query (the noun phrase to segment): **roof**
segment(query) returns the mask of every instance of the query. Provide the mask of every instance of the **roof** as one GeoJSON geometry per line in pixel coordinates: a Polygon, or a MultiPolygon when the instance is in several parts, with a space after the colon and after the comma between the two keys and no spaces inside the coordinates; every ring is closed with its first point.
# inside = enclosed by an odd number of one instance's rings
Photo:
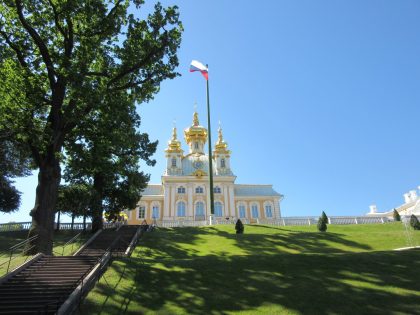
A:
{"type": "Polygon", "coordinates": [[[282,195],[277,192],[273,189],[272,185],[238,185],[238,184],[234,186],[234,193],[235,197],[240,196],[277,196],[281,197],[282,195]]]}
{"type": "Polygon", "coordinates": [[[155,184],[149,184],[142,193],[142,196],[153,195],[163,195],[162,186],[163,185],[155,184]]]}

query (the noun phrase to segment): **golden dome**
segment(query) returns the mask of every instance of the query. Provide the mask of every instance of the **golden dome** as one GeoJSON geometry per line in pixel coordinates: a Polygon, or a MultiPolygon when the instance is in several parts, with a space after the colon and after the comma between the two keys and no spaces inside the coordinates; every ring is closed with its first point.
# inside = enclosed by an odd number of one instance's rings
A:
{"type": "Polygon", "coordinates": [[[169,142],[168,140],[168,146],[165,152],[170,153],[178,153],[182,152],[181,145],[180,141],[177,138],[177,130],[175,126],[173,129],[172,138],[169,142]]]}
{"type": "Polygon", "coordinates": [[[205,143],[207,139],[207,129],[202,126],[199,125],[198,113],[194,111],[193,118],[193,122],[192,126],[184,130],[185,140],[189,145],[192,141],[197,140],[201,141],[205,143]]]}
{"type": "Polygon", "coordinates": [[[218,132],[218,139],[215,146],[215,150],[214,153],[225,154],[230,154],[230,151],[227,149],[228,145],[224,140],[223,138],[222,129],[223,128],[219,127],[218,132]]]}

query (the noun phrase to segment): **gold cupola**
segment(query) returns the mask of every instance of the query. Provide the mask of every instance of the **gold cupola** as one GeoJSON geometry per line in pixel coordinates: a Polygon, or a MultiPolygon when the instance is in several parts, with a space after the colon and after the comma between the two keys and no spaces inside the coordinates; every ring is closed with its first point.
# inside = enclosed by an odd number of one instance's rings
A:
{"type": "Polygon", "coordinates": [[[172,137],[170,141],[168,141],[168,146],[166,150],[164,151],[167,153],[182,153],[181,143],[177,138],[177,129],[178,128],[174,127],[172,133],[172,137]]]}
{"type": "Polygon", "coordinates": [[[193,118],[193,123],[190,127],[185,129],[184,132],[185,139],[190,148],[190,153],[193,153],[204,154],[203,150],[204,148],[204,144],[206,143],[207,139],[207,129],[202,126],[199,124],[198,113],[194,111],[193,118]]]}
{"type": "Polygon", "coordinates": [[[229,155],[230,153],[230,151],[228,149],[228,144],[224,141],[222,131],[222,129],[219,125],[218,134],[218,139],[215,145],[215,148],[214,153],[217,154],[224,154],[229,155]]]}

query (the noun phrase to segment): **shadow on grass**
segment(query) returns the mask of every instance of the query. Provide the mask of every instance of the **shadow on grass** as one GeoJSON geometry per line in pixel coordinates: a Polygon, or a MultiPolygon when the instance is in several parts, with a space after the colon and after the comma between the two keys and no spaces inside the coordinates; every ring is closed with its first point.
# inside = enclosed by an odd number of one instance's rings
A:
{"type": "MultiPolygon", "coordinates": [[[[158,250],[168,255],[145,260],[144,265],[139,258],[119,262],[112,267],[117,273],[122,272],[134,275],[138,267],[142,269],[131,285],[122,286],[113,290],[101,281],[94,290],[107,297],[102,306],[102,313],[113,314],[172,313],[197,314],[225,314],[229,312],[258,310],[267,306],[270,313],[278,313],[285,310],[305,314],[420,314],[420,251],[390,252],[370,252],[350,253],[336,248],[332,249],[323,242],[329,242],[364,250],[369,249],[367,246],[343,239],[339,234],[328,234],[292,232],[288,235],[247,234],[242,237],[215,229],[175,229],[146,235],[146,244],[152,250],[158,250]],[[236,245],[246,250],[247,255],[217,255],[197,256],[195,250],[186,250],[176,244],[184,242],[188,244],[196,242],[198,234],[212,233],[236,241],[236,245]],[[306,254],[292,254],[285,252],[280,252],[277,246],[296,249],[305,248],[306,254]],[[171,239],[177,242],[167,242],[171,239]]],[[[94,313],[98,310],[89,299],[82,308],[82,312],[94,313]]]]}

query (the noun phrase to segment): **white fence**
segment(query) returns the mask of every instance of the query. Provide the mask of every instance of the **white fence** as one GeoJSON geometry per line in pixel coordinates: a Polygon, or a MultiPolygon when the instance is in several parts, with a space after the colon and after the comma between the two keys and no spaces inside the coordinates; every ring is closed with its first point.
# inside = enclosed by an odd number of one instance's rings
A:
{"type": "MultiPolygon", "coordinates": [[[[288,226],[301,226],[316,225],[318,221],[318,217],[285,217],[277,219],[257,219],[259,218],[251,219],[241,218],[241,221],[245,224],[258,224],[265,225],[288,226]]],[[[388,217],[352,216],[335,216],[328,218],[329,224],[338,225],[361,224],[381,224],[394,221],[388,217]]],[[[158,227],[193,227],[209,225],[209,220],[156,220],[155,223],[158,227]]],[[[215,225],[224,225],[235,224],[238,218],[230,218],[226,219],[222,218],[215,218],[211,223],[215,225]]]]}
{"type": "MultiPolygon", "coordinates": [[[[31,226],[32,222],[15,222],[11,223],[6,223],[0,224],[0,232],[16,231],[29,230],[31,226]]],[[[62,230],[83,230],[83,223],[70,223],[60,223],[59,229],[62,230]]],[[[110,223],[104,223],[103,225],[103,229],[115,228],[123,224],[125,224],[121,222],[114,222],[110,223]]],[[[90,223],[86,223],[86,230],[90,230],[92,228],[92,224],[89,222],[90,223]]],[[[54,225],[54,230],[56,227],[56,222],[54,225]]]]}

